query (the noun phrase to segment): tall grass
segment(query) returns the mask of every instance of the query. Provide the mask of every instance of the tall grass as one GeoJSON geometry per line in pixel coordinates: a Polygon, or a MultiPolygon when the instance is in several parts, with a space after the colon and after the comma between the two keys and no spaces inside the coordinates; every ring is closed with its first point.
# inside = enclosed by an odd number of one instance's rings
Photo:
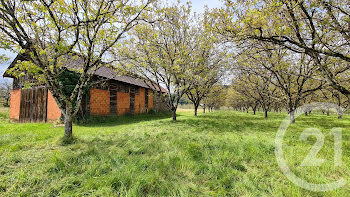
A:
{"type": "MultiPolygon", "coordinates": [[[[300,188],[289,181],[278,168],[274,153],[274,137],[281,121],[285,118],[285,114],[271,113],[269,119],[264,119],[262,112],[256,115],[226,111],[204,113],[195,118],[191,112],[179,112],[178,121],[173,122],[167,114],[114,117],[101,121],[97,119],[74,125],[75,143],[62,144],[61,137],[63,133],[63,127],[54,127],[50,124],[23,124],[11,123],[4,118],[0,119],[0,196],[82,196],[86,195],[97,196],[347,196],[349,192],[349,185],[335,191],[323,193],[315,193],[300,188]]],[[[348,165],[350,157],[349,146],[350,119],[347,115],[342,121],[333,116],[329,117],[314,113],[311,116],[298,118],[296,124],[291,126],[285,138],[287,161],[295,173],[309,181],[324,182],[343,177],[350,182],[348,165]],[[314,143],[313,137],[307,143],[299,140],[300,133],[309,126],[318,127],[326,133],[334,126],[343,126],[343,166],[339,168],[332,168],[332,138],[326,137],[325,146],[318,156],[327,159],[325,166],[315,169],[303,169],[298,166],[314,143]]]]}

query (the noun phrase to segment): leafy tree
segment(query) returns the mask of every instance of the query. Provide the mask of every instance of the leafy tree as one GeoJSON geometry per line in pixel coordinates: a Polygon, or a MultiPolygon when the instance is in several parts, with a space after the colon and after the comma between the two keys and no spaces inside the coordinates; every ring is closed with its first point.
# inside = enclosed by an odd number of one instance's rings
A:
{"type": "Polygon", "coordinates": [[[220,41],[216,39],[215,33],[210,30],[207,26],[209,25],[207,21],[208,21],[205,14],[203,20],[198,24],[197,31],[198,31],[196,39],[196,47],[194,50],[193,57],[195,61],[191,70],[192,71],[191,82],[191,86],[190,90],[186,93],[188,97],[192,102],[194,106],[194,113],[197,117],[197,112],[202,100],[208,95],[212,88],[220,79],[224,74],[228,66],[228,62],[229,56],[227,52],[226,47],[220,41]]]}
{"type": "Polygon", "coordinates": [[[296,54],[306,54],[312,59],[313,65],[318,67],[331,86],[338,91],[349,98],[350,94],[350,90],[347,82],[350,70],[350,58],[349,53],[350,45],[350,33],[349,29],[350,19],[350,9],[348,1],[336,0],[293,0],[289,1],[281,0],[271,0],[257,1],[253,0],[243,1],[234,1],[226,0],[226,7],[214,13],[218,20],[218,31],[226,38],[242,44],[248,40],[253,40],[280,46],[291,51],[296,54]]]}
{"type": "Polygon", "coordinates": [[[231,107],[238,111],[240,111],[242,112],[245,107],[246,104],[251,102],[249,101],[247,101],[247,97],[246,97],[235,90],[235,89],[232,85],[228,88],[227,93],[226,99],[225,101],[225,105],[230,108],[231,107]]]}
{"type": "Polygon", "coordinates": [[[225,86],[221,85],[217,84],[219,85],[214,85],[210,90],[210,91],[206,97],[204,99],[204,103],[207,107],[209,111],[212,111],[214,109],[218,109],[223,106],[225,105],[227,93],[227,90],[225,86]]]}
{"type": "Polygon", "coordinates": [[[317,67],[315,67],[312,59],[302,55],[296,56],[283,49],[275,50],[271,49],[268,45],[264,45],[261,47],[265,50],[260,51],[258,50],[254,50],[244,53],[244,60],[239,63],[242,67],[242,69],[246,70],[250,73],[254,74],[263,78],[278,89],[277,94],[279,94],[287,110],[290,114],[291,122],[295,123],[294,112],[300,105],[304,99],[314,92],[321,89],[324,84],[323,79],[319,76],[317,67]]]}
{"type": "Polygon", "coordinates": [[[233,88],[238,92],[245,97],[245,99],[250,104],[254,114],[256,114],[257,106],[261,106],[264,112],[266,118],[268,117],[268,113],[271,109],[273,103],[277,98],[276,91],[277,93],[277,88],[273,84],[271,80],[271,74],[268,74],[270,72],[266,72],[260,75],[256,75],[253,71],[252,73],[249,69],[244,69],[237,75],[233,82],[233,88]],[[270,78],[265,76],[270,76],[270,78]]]}
{"type": "Polygon", "coordinates": [[[17,67],[12,69],[12,74],[16,76],[31,75],[40,83],[44,83],[50,91],[64,116],[65,121],[65,137],[72,138],[72,121],[74,116],[78,113],[82,100],[84,89],[91,79],[91,77],[95,70],[104,65],[102,61],[110,63],[114,60],[109,54],[110,49],[114,46],[122,39],[124,34],[137,25],[144,11],[152,1],[147,1],[143,4],[136,4],[128,0],[73,0],[69,1],[57,0],[39,0],[29,1],[7,0],[8,1],[0,0],[0,39],[1,47],[12,48],[18,52],[25,53],[29,61],[18,62],[17,67]],[[65,95],[65,87],[60,84],[59,76],[66,66],[66,65],[77,64],[82,66],[72,69],[80,74],[78,81],[70,95],[65,95]]]}
{"type": "Polygon", "coordinates": [[[118,49],[118,53],[122,55],[121,60],[122,69],[125,69],[131,73],[136,73],[147,79],[155,82],[158,86],[163,85],[168,92],[167,97],[167,104],[172,113],[173,120],[176,121],[176,112],[180,101],[182,97],[191,87],[192,69],[196,60],[193,56],[196,45],[195,39],[197,31],[196,32],[193,23],[194,19],[191,13],[191,8],[190,4],[179,6],[174,5],[167,7],[157,4],[157,13],[148,17],[154,23],[144,23],[133,30],[132,35],[132,39],[124,44],[122,48],[118,49]]]}
{"type": "MultiPolygon", "coordinates": [[[[314,93],[314,94],[310,100],[312,100],[308,102],[317,102],[334,103],[338,106],[336,110],[337,110],[337,114],[339,119],[341,119],[342,118],[345,111],[348,107],[349,105],[349,100],[342,94],[340,92],[329,86],[330,87],[325,87],[322,89],[314,93]]],[[[332,107],[330,106],[325,106],[328,108],[324,111],[327,111],[327,115],[330,115],[329,110],[332,107]]]]}
{"type": "Polygon", "coordinates": [[[4,98],[5,100],[4,106],[8,107],[10,104],[10,99],[12,87],[12,85],[9,81],[5,80],[0,83],[0,97],[4,98]]]}

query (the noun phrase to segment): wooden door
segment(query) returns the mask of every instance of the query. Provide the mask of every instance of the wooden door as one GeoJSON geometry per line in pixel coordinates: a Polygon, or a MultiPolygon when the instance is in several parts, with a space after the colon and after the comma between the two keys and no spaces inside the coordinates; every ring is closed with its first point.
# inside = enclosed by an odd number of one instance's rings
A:
{"type": "Polygon", "coordinates": [[[22,89],[21,92],[20,115],[19,120],[21,122],[46,122],[47,116],[47,96],[48,92],[46,88],[38,87],[37,88],[27,89],[22,89]]]}

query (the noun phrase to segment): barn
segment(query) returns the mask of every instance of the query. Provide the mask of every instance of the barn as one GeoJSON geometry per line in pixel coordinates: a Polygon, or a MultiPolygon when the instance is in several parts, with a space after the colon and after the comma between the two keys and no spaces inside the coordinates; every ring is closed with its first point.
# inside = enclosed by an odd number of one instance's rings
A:
{"type": "MultiPolygon", "coordinates": [[[[146,113],[150,110],[159,111],[167,110],[166,100],[164,94],[168,94],[166,90],[152,82],[132,76],[121,76],[110,67],[104,66],[97,69],[92,77],[93,81],[99,82],[89,88],[88,92],[84,96],[81,108],[79,113],[85,115],[102,116],[146,113]]],[[[9,116],[12,121],[21,122],[52,122],[60,119],[62,115],[60,110],[49,90],[43,85],[36,85],[29,88],[25,88],[25,83],[34,79],[27,75],[20,78],[16,78],[6,72],[3,77],[13,78],[13,88],[11,92],[10,105],[10,112],[9,116]]],[[[80,67],[81,63],[79,59],[74,59],[68,57],[66,67],[71,71],[80,67]]],[[[24,61],[26,56],[19,54],[10,65],[7,69],[13,68],[19,60],[24,61]]]]}

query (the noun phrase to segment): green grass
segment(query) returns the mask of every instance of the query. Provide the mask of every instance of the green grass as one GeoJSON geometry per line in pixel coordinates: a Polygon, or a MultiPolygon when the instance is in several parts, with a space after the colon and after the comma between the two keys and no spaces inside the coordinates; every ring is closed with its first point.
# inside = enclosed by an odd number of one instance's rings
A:
{"type": "MultiPolygon", "coordinates": [[[[178,122],[173,122],[168,115],[148,115],[113,117],[101,123],[96,120],[84,125],[75,125],[73,129],[75,140],[73,144],[66,145],[62,144],[63,128],[47,124],[26,124],[10,123],[7,119],[7,110],[1,110],[0,119],[0,196],[107,196],[276,196],[348,196],[350,189],[349,185],[331,192],[312,192],[296,186],[285,177],[277,165],[274,150],[274,137],[281,121],[285,118],[285,114],[271,113],[269,119],[265,120],[262,113],[256,115],[226,111],[207,113],[194,117],[191,112],[179,112],[178,122]]],[[[329,117],[313,113],[312,116],[298,118],[297,123],[289,128],[285,140],[285,151],[286,159],[294,173],[310,182],[319,183],[329,182],[343,176],[349,183],[350,145],[350,119],[348,115],[339,121],[334,115],[329,117]],[[319,128],[326,134],[335,126],[343,128],[343,166],[336,168],[332,167],[333,150],[332,137],[325,136],[325,145],[317,157],[328,159],[323,166],[316,168],[301,168],[299,165],[316,140],[312,137],[307,143],[299,140],[300,133],[310,126],[319,128]]]]}

